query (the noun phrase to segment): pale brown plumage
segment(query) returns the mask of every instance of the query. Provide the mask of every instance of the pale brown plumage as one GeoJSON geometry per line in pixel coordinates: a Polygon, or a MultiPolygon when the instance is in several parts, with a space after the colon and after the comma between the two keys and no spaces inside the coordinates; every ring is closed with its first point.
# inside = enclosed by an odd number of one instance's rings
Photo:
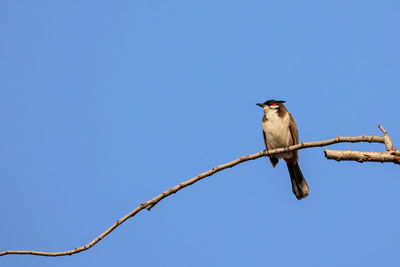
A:
{"type": "MultiPolygon", "coordinates": [[[[284,105],[284,101],[269,100],[262,104],[256,104],[264,108],[264,114],[262,122],[263,128],[263,136],[266,150],[298,144],[299,140],[297,128],[295,121],[284,105]]],[[[292,152],[277,154],[269,156],[272,166],[275,167],[279,161],[279,158],[283,158],[286,162],[291,179],[293,192],[298,200],[304,198],[308,195],[309,190],[308,186],[301,171],[297,161],[298,159],[298,151],[292,151],[292,152]]]]}

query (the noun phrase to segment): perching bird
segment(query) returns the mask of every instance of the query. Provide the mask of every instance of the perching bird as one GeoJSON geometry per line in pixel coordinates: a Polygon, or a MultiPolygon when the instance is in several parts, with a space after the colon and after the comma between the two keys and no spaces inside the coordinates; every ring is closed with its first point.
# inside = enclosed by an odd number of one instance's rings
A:
{"type": "MultiPolygon", "coordinates": [[[[278,148],[291,146],[297,144],[299,140],[297,128],[296,124],[293,118],[286,108],[284,104],[285,101],[269,100],[264,103],[257,103],[258,106],[262,107],[264,111],[264,115],[262,120],[262,124],[264,141],[267,151],[278,148]]],[[[274,169],[280,158],[284,159],[288,168],[291,180],[293,192],[298,200],[308,196],[309,190],[307,183],[302,173],[298,164],[298,151],[291,151],[291,152],[276,154],[268,156],[274,169]]]]}

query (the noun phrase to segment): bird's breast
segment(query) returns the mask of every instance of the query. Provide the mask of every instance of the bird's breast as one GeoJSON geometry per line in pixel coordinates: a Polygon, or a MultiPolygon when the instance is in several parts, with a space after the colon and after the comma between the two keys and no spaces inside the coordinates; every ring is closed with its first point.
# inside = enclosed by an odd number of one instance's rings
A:
{"type": "Polygon", "coordinates": [[[289,117],[287,113],[284,117],[279,117],[277,113],[267,114],[266,119],[263,122],[263,130],[265,134],[269,150],[270,149],[278,148],[293,145],[293,142],[289,127],[289,117]]]}

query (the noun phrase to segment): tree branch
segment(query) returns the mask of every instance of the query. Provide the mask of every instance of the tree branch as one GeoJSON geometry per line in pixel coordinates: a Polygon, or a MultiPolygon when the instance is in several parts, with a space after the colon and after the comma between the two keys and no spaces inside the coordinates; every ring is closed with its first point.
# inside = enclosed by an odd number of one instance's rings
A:
{"type": "Polygon", "coordinates": [[[384,128],[379,124],[378,123],[378,127],[384,134],[384,142],[387,152],[395,152],[397,154],[398,152],[400,156],[400,151],[399,151],[393,146],[392,141],[390,137],[384,128]]]}
{"type": "Polygon", "coordinates": [[[334,159],[338,161],[343,161],[341,160],[350,161],[357,161],[361,163],[366,162],[364,161],[377,162],[393,162],[399,164],[400,164],[400,156],[389,154],[391,153],[385,152],[372,152],[350,151],[352,150],[346,151],[341,151],[331,150],[325,149],[324,152],[327,159],[334,159]]]}
{"type": "Polygon", "coordinates": [[[399,151],[393,146],[390,138],[385,130],[379,125],[378,127],[384,132],[384,136],[371,136],[343,137],[338,137],[322,141],[308,142],[303,142],[293,146],[266,151],[261,151],[253,154],[242,156],[234,160],[224,164],[219,165],[171,188],[163,192],[152,199],[142,203],[136,208],[117,221],[101,234],[89,243],[83,246],[71,250],[58,252],[50,252],[27,250],[7,250],[0,252],[0,256],[11,254],[27,254],[43,256],[62,256],[75,254],[86,250],[92,247],[109,234],[116,228],[130,218],[134,216],[143,209],[149,210],[157,204],[164,198],[173,194],[188,186],[193,184],[204,178],[205,178],[225,169],[233,167],[238,164],[265,156],[313,147],[320,147],[339,143],[350,142],[352,143],[357,142],[384,143],[388,152],[369,152],[343,151],[325,150],[325,154],[328,159],[345,160],[355,160],[360,162],[367,161],[392,162],[400,165],[400,158],[397,154],[399,151]]]}

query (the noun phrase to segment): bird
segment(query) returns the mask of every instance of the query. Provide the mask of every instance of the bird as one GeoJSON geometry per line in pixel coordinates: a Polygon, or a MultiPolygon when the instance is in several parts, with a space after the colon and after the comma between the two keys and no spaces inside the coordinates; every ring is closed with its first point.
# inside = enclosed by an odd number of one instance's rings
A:
{"type": "MultiPolygon", "coordinates": [[[[263,108],[264,114],[262,120],[263,135],[266,151],[278,148],[286,147],[298,144],[299,140],[297,127],[295,121],[284,105],[285,101],[272,99],[262,103],[255,104],[263,108]]],[[[287,165],[291,180],[292,186],[292,190],[297,199],[300,200],[308,196],[309,192],[309,188],[298,164],[298,150],[288,152],[270,155],[268,157],[273,167],[275,168],[280,159],[283,158],[287,165]]]]}

